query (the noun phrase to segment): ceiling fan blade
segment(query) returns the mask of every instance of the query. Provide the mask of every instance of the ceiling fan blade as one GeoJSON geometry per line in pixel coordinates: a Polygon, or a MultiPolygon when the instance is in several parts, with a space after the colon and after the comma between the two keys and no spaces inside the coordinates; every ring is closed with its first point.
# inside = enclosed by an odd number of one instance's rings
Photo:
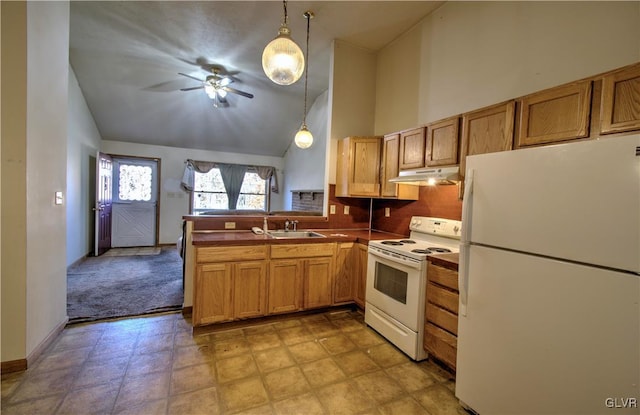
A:
{"type": "Polygon", "coordinates": [[[222,89],[228,92],[236,94],[249,98],[253,98],[254,96],[255,95],[242,91],[226,86],[222,88],[222,89]]]}
{"type": "Polygon", "coordinates": [[[190,75],[183,73],[177,73],[180,75],[196,80],[196,81],[205,82],[203,79],[200,79],[190,75]]]}
{"type": "Polygon", "coordinates": [[[193,90],[202,89],[204,88],[204,85],[201,85],[201,86],[186,88],[182,88],[179,90],[184,91],[189,91],[193,90]]]}

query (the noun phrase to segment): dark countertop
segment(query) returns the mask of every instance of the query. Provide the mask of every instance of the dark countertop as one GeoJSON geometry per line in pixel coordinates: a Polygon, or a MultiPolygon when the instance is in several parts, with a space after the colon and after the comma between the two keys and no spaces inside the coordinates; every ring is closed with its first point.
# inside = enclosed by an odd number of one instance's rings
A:
{"type": "Polygon", "coordinates": [[[295,238],[277,239],[264,235],[257,235],[248,230],[228,231],[192,231],[192,244],[195,246],[222,246],[260,244],[315,243],[342,242],[354,242],[366,244],[371,240],[390,239],[396,239],[405,237],[407,236],[372,230],[342,229],[335,230],[331,229],[321,229],[312,231],[322,234],[326,238],[295,238]]]}
{"type": "Polygon", "coordinates": [[[428,260],[434,264],[451,270],[458,271],[459,259],[459,253],[442,253],[440,254],[432,254],[427,256],[428,260]]]}

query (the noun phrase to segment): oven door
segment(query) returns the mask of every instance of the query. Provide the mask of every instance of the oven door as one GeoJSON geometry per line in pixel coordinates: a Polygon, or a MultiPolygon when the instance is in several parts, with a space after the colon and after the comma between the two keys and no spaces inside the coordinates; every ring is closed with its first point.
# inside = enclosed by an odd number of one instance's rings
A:
{"type": "Polygon", "coordinates": [[[424,262],[410,258],[393,255],[374,247],[370,247],[368,253],[368,260],[366,290],[366,301],[415,332],[419,331],[423,319],[425,303],[426,276],[424,270],[424,262]]]}

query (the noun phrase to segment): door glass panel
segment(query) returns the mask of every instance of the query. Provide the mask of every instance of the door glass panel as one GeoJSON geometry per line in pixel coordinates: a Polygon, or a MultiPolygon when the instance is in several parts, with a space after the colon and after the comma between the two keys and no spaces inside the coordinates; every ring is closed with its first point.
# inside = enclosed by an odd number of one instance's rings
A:
{"type": "Polygon", "coordinates": [[[380,292],[403,304],[406,304],[407,292],[408,274],[405,272],[394,268],[379,262],[376,262],[375,276],[374,281],[374,288],[380,292]]]}
{"type": "Polygon", "coordinates": [[[130,165],[121,163],[119,166],[119,176],[118,199],[122,201],[150,201],[152,197],[152,169],[150,166],[130,165]]]}

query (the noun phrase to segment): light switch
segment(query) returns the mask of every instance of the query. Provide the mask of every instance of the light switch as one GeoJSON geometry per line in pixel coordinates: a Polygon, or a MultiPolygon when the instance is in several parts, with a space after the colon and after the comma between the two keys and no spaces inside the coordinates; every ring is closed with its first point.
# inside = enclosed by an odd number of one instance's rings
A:
{"type": "Polygon", "coordinates": [[[391,208],[387,207],[385,209],[385,217],[390,217],[390,209],[391,208]]]}
{"type": "Polygon", "coordinates": [[[62,205],[63,203],[63,193],[60,191],[56,191],[55,194],[55,204],[58,205],[62,205]]]}
{"type": "Polygon", "coordinates": [[[347,204],[345,207],[344,205],[343,213],[346,215],[350,214],[349,213],[350,208],[347,204]]]}
{"type": "Polygon", "coordinates": [[[330,214],[336,214],[336,206],[334,205],[330,205],[330,214]]]}

